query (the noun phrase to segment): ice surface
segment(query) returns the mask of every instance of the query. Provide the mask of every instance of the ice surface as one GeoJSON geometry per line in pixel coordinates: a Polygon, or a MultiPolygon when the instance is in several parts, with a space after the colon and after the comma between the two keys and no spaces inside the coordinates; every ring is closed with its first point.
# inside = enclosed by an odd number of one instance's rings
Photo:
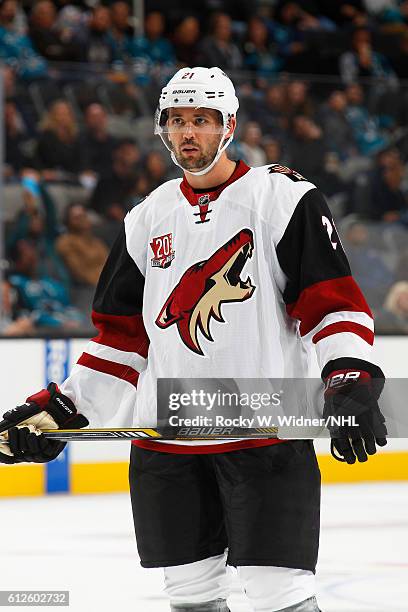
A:
{"type": "MultiPolygon", "coordinates": [[[[63,496],[1,500],[0,590],[70,590],[70,608],[71,612],[169,612],[168,604],[162,591],[161,570],[144,570],[139,565],[134,537],[129,497],[125,495],[63,496]]],[[[408,612],[408,483],[368,484],[326,486],[323,490],[321,547],[318,569],[319,602],[323,612],[408,612]]],[[[232,594],[229,602],[232,612],[251,612],[232,571],[232,594]]],[[[38,606],[29,610],[41,610],[38,606]]]]}

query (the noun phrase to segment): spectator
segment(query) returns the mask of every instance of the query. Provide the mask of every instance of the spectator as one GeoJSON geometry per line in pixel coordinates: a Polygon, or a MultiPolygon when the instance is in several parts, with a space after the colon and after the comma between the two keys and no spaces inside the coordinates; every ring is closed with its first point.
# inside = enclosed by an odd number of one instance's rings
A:
{"type": "Polygon", "coordinates": [[[321,11],[321,7],[312,0],[308,1],[301,0],[298,5],[300,8],[299,12],[298,25],[299,30],[304,31],[327,31],[331,32],[337,29],[333,21],[325,16],[321,11]]]}
{"type": "Polygon", "coordinates": [[[17,5],[17,0],[3,0],[0,4],[0,25],[7,28],[11,31],[13,30],[12,25],[17,13],[18,3],[17,5]]]}
{"type": "MultiPolygon", "coordinates": [[[[408,5],[407,0],[390,0],[387,2],[383,1],[381,8],[381,13],[379,13],[376,0],[371,0],[374,5],[374,10],[376,9],[377,16],[385,32],[397,32],[406,31],[406,27],[408,24],[408,5]]],[[[370,0],[365,0],[368,1],[370,4],[370,0]]]]}
{"type": "Polygon", "coordinates": [[[84,14],[80,7],[74,6],[74,2],[69,2],[58,11],[57,17],[55,25],[57,30],[64,41],[75,41],[82,51],[88,31],[88,24],[89,20],[88,16],[84,14]]]}
{"type": "Polygon", "coordinates": [[[173,45],[178,62],[186,66],[196,66],[200,64],[199,46],[200,30],[200,24],[197,18],[191,15],[186,17],[179,23],[175,29],[173,40],[173,45]]]}
{"type": "Polygon", "coordinates": [[[112,134],[118,138],[128,138],[129,134],[134,130],[134,118],[145,117],[151,113],[151,109],[148,105],[145,97],[146,93],[145,89],[131,81],[128,74],[122,73],[120,79],[111,87],[109,100],[112,112],[109,117],[109,128],[112,134]]]}
{"type": "MultiPolygon", "coordinates": [[[[401,38],[399,42],[399,52],[396,56],[393,61],[393,67],[396,74],[400,79],[408,79],[408,30],[401,38]]],[[[407,14],[408,12],[408,2],[407,4],[407,14]]]]}
{"type": "Polygon", "coordinates": [[[20,90],[17,85],[17,76],[15,71],[11,66],[3,65],[0,69],[2,74],[3,80],[4,99],[13,103],[20,118],[30,136],[34,136],[36,133],[36,129],[37,117],[32,103],[32,99],[27,96],[22,95],[21,87],[20,90]]]}
{"type": "Polygon", "coordinates": [[[89,22],[88,31],[88,35],[85,44],[85,61],[97,64],[110,64],[114,58],[114,46],[111,35],[109,34],[111,26],[111,14],[108,8],[102,5],[96,5],[92,10],[89,22]]]}
{"type": "Polygon", "coordinates": [[[147,14],[145,22],[144,36],[133,39],[130,45],[130,54],[132,58],[137,59],[139,58],[144,59],[152,66],[165,66],[173,68],[175,61],[174,48],[168,39],[164,37],[165,25],[164,15],[160,12],[154,11],[147,14]]]}
{"type": "Polygon", "coordinates": [[[30,158],[30,143],[23,120],[16,107],[14,101],[6,101],[4,108],[5,153],[5,161],[4,174],[5,178],[10,178],[19,174],[23,167],[32,165],[30,158]]]}
{"type": "Polygon", "coordinates": [[[244,68],[252,71],[256,78],[255,84],[260,88],[265,88],[267,84],[267,80],[278,73],[283,64],[281,58],[277,56],[275,44],[269,40],[269,36],[267,27],[261,18],[254,16],[249,20],[247,28],[247,38],[244,44],[244,68]]]}
{"type": "Polygon", "coordinates": [[[319,6],[322,13],[340,27],[361,26],[367,23],[367,15],[365,7],[365,0],[330,0],[330,2],[319,2],[319,6]]]}
{"type": "Polygon", "coordinates": [[[82,139],[82,147],[84,152],[83,159],[83,171],[87,173],[91,173],[97,176],[107,175],[111,172],[112,166],[113,152],[117,143],[116,139],[111,136],[108,131],[108,116],[106,111],[103,106],[97,103],[93,103],[87,107],[84,115],[85,121],[85,130],[82,139]]]}
{"type": "Polygon", "coordinates": [[[14,336],[24,336],[31,335],[35,330],[35,329],[30,317],[25,314],[18,314],[13,311],[13,289],[8,281],[3,281],[0,290],[2,293],[2,315],[0,318],[0,334],[7,337],[14,336]]]}
{"type": "Polygon", "coordinates": [[[289,161],[284,154],[281,143],[280,141],[276,139],[269,136],[267,136],[262,139],[262,147],[265,153],[265,164],[273,164],[288,165],[289,161]]]}
{"type": "Polygon", "coordinates": [[[55,277],[68,291],[69,285],[69,276],[62,261],[55,250],[55,240],[59,233],[59,229],[56,214],[55,205],[44,185],[40,180],[39,174],[32,170],[25,170],[22,180],[24,207],[15,220],[8,233],[6,243],[7,251],[13,249],[19,240],[27,240],[36,247],[39,257],[39,273],[44,276],[55,277]]]}
{"type": "Polygon", "coordinates": [[[342,54],[339,61],[339,66],[341,77],[344,83],[348,84],[356,82],[360,77],[386,77],[391,80],[396,78],[391,66],[385,56],[374,51],[372,44],[372,38],[371,33],[368,29],[362,28],[357,28],[353,34],[352,39],[352,49],[342,54]]]}
{"type": "Polygon", "coordinates": [[[168,180],[168,171],[166,163],[162,153],[159,151],[150,151],[147,156],[145,162],[145,174],[148,182],[147,187],[149,192],[153,190],[163,183],[164,181],[168,180]]]}
{"type": "Polygon", "coordinates": [[[380,310],[376,317],[375,321],[377,330],[383,333],[408,333],[408,282],[401,281],[394,284],[390,289],[384,304],[384,308],[380,310]]]}
{"type": "Polygon", "coordinates": [[[0,4],[0,25],[4,26],[8,31],[21,36],[26,35],[27,29],[27,23],[24,11],[22,9],[19,2],[15,0],[3,0],[0,4]]]}
{"type": "Polygon", "coordinates": [[[308,93],[308,86],[305,81],[295,80],[288,83],[287,87],[286,96],[285,110],[287,118],[288,118],[287,125],[290,126],[293,119],[296,115],[301,115],[311,117],[314,115],[314,107],[311,99],[308,93]]]}
{"type": "Polygon", "coordinates": [[[285,86],[281,83],[276,83],[269,86],[265,93],[264,99],[258,102],[250,99],[248,102],[248,114],[251,119],[258,122],[264,134],[278,136],[283,139],[285,138],[287,126],[286,107],[286,95],[285,86]]]}
{"type": "Polygon", "coordinates": [[[43,176],[46,180],[57,180],[63,178],[67,173],[78,174],[82,168],[82,151],[78,126],[71,106],[65,100],[58,100],[52,103],[41,123],[42,132],[39,138],[37,149],[38,166],[42,170],[43,176]]]}
{"type": "Polygon", "coordinates": [[[291,72],[300,72],[302,73],[310,71],[310,58],[306,44],[304,32],[299,27],[301,17],[303,12],[298,3],[294,2],[282,2],[278,5],[277,12],[277,20],[281,27],[274,27],[275,39],[278,44],[279,53],[285,61],[284,68],[291,72]]]}
{"type": "Polygon", "coordinates": [[[403,185],[404,173],[404,167],[401,158],[395,150],[391,150],[383,153],[379,158],[377,167],[372,174],[371,181],[371,193],[372,197],[371,212],[372,218],[388,222],[392,222],[401,221],[408,224],[408,197],[403,185]]]}
{"type": "Polygon", "coordinates": [[[134,206],[138,205],[150,193],[152,189],[151,185],[152,185],[148,175],[145,170],[141,170],[136,174],[134,183],[129,194],[128,201],[134,206]]]}
{"type": "Polygon", "coordinates": [[[361,154],[366,155],[372,155],[376,153],[387,146],[388,140],[382,133],[380,127],[380,121],[378,117],[370,114],[364,103],[364,95],[361,86],[357,84],[351,84],[345,89],[348,105],[345,112],[346,118],[351,126],[355,141],[361,154]]]}
{"type": "Polygon", "coordinates": [[[247,122],[244,127],[242,135],[240,139],[240,145],[242,152],[244,161],[246,161],[250,166],[255,167],[264,165],[266,162],[266,155],[261,145],[262,137],[262,133],[258,123],[254,122],[247,122]]]}
{"type": "Polygon", "coordinates": [[[56,249],[70,273],[72,284],[71,294],[73,303],[83,311],[89,311],[90,306],[95,288],[109,251],[104,243],[93,234],[90,215],[83,205],[74,203],[67,208],[65,214],[65,224],[67,231],[56,240],[56,249]]]}
{"type": "Polygon", "coordinates": [[[211,21],[210,34],[203,39],[200,49],[202,58],[201,62],[203,66],[211,67],[216,66],[225,70],[237,70],[242,68],[242,56],[236,44],[232,41],[231,18],[226,13],[215,13],[212,17],[211,21]]]}
{"type": "Polygon", "coordinates": [[[119,228],[127,211],[132,207],[133,201],[132,199],[135,193],[135,185],[139,177],[138,175],[140,158],[140,153],[138,148],[133,141],[127,140],[120,143],[114,151],[112,169],[109,175],[101,176],[92,194],[89,206],[110,223],[107,225],[109,237],[107,238],[105,233],[105,240],[110,244],[114,234],[119,228]]]}
{"type": "Polygon", "coordinates": [[[51,328],[78,329],[84,321],[83,315],[76,309],[71,307],[68,294],[64,286],[52,277],[44,276],[39,273],[39,254],[34,245],[27,240],[19,240],[12,251],[13,261],[13,270],[8,279],[15,296],[15,301],[13,307],[15,318],[29,317],[36,329],[51,328]]]}
{"type": "Polygon", "coordinates": [[[308,117],[301,115],[294,117],[291,147],[291,157],[293,168],[304,176],[313,183],[321,185],[323,182],[326,148],[321,128],[313,121],[308,117]]]}
{"type": "Polygon", "coordinates": [[[5,65],[4,64],[1,68],[3,82],[4,98],[7,100],[11,100],[15,101],[16,93],[16,76],[15,72],[12,67],[5,65]]]}
{"type": "Polygon", "coordinates": [[[394,281],[394,275],[386,263],[381,253],[370,240],[369,232],[367,226],[358,221],[351,222],[345,232],[345,247],[353,275],[358,283],[371,307],[377,309],[382,305],[386,294],[388,290],[394,281]]]}
{"type": "Polygon", "coordinates": [[[55,6],[50,0],[40,0],[34,4],[31,11],[29,33],[34,46],[41,55],[50,61],[63,61],[67,62],[80,60],[83,52],[81,43],[77,38],[72,30],[66,29],[63,30],[58,27],[57,18],[57,14],[55,6]]]}
{"type": "Polygon", "coordinates": [[[338,176],[335,169],[331,168],[327,162],[327,147],[323,135],[322,129],[311,119],[303,115],[299,115],[293,119],[293,136],[290,153],[293,168],[305,176],[307,180],[319,185],[328,197],[343,193],[345,186],[338,176]]]}
{"type": "Polygon", "coordinates": [[[356,146],[354,142],[353,131],[346,115],[347,103],[347,98],[344,92],[340,90],[334,90],[330,95],[322,110],[321,115],[322,126],[326,137],[327,147],[329,151],[336,153],[341,160],[347,159],[350,155],[356,151],[356,146]]]}
{"type": "Polygon", "coordinates": [[[130,26],[130,8],[126,1],[119,0],[113,2],[110,7],[111,26],[110,37],[112,43],[114,56],[114,60],[123,61],[129,53],[129,49],[132,43],[132,30],[130,26]]]}
{"type": "Polygon", "coordinates": [[[47,76],[47,65],[43,58],[40,57],[33,48],[31,40],[26,35],[15,32],[13,26],[14,18],[17,13],[17,4],[15,0],[6,0],[1,4],[0,41],[0,58],[5,64],[9,66],[23,79],[31,80],[47,76]]]}

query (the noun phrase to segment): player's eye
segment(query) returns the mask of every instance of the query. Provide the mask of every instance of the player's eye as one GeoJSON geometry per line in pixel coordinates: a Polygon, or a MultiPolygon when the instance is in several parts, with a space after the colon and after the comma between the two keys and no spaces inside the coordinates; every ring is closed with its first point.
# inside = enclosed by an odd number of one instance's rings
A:
{"type": "Polygon", "coordinates": [[[208,123],[206,118],[204,117],[197,117],[195,120],[196,125],[201,126],[202,126],[208,123]]]}

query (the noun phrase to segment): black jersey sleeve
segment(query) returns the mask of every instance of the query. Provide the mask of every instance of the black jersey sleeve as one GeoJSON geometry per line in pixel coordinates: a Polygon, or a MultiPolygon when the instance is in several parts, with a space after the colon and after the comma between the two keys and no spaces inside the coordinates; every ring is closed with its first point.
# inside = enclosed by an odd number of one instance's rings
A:
{"type": "Polygon", "coordinates": [[[137,265],[127,251],[125,231],[123,227],[113,247],[102,272],[95,293],[92,316],[93,322],[100,334],[93,341],[122,350],[133,352],[146,358],[149,341],[144,327],[142,314],[144,287],[145,280],[137,265]]]}
{"type": "Polygon", "coordinates": [[[348,356],[367,359],[374,339],[372,314],[362,293],[352,276],[349,264],[329,209],[324,197],[318,189],[314,188],[307,191],[296,204],[281,238],[276,248],[279,264],[287,280],[283,295],[288,314],[299,321],[299,332],[303,339],[312,343],[316,346],[319,362],[322,368],[331,359],[348,356]]]}
{"type": "Polygon", "coordinates": [[[149,340],[143,322],[142,310],[144,287],[144,277],[127,250],[124,227],[112,248],[99,280],[93,304],[92,319],[98,333],[88,344],[74,367],[70,376],[63,384],[63,389],[73,400],[79,410],[85,414],[94,426],[101,426],[113,420],[116,425],[128,426],[132,425],[138,379],[140,374],[146,368],[149,340]]]}

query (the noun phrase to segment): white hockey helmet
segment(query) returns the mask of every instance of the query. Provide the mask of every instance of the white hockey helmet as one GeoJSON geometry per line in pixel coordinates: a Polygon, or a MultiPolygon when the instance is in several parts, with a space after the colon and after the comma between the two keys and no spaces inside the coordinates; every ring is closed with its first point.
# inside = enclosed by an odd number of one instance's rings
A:
{"type": "Polygon", "coordinates": [[[235,117],[239,106],[239,102],[236,96],[233,84],[227,75],[220,69],[216,67],[211,68],[197,67],[191,68],[187,67],[179,70],[162,90],[155,118],[155,126],[154,133],[159,135],[166,147],[170,151],[173,162],[185,171],[195,175],[203,175],[210,171],[216,163],[225,149],[233,141],[233,133],[227,138],[222,138],[228,131],[231,117],[235,117]],[[220,142],[215,156],[211,164],[202,170],[194,172],[184,169],[178,162],[175,156],[167,128],[168,109],[176,107],[210,108],[219,111],[222,117],[222,125],[219,130],[220,142]]]}

